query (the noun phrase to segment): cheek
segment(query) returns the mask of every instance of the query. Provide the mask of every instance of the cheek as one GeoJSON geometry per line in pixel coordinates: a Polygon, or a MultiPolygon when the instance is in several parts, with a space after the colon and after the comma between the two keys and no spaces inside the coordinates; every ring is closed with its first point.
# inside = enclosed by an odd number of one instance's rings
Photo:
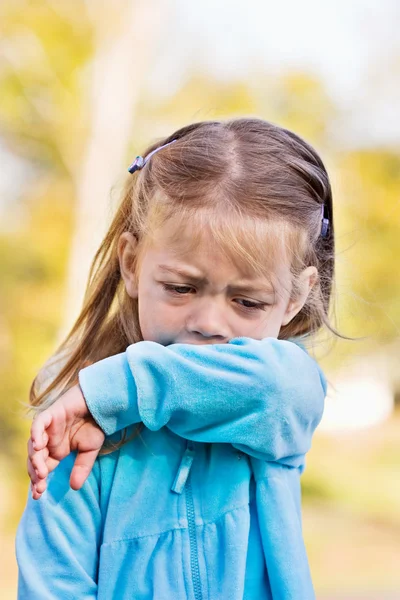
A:
{"type": "Polygon", "coordinates": [[[139,298],[139,322],[144,340],[151,341],[155,341],[163,344],[164,342],[171,343],[178,332],[182,329],[183,317],[183,311],[178,311],[158,298],[154,299],[154,294],[152,300],[149,300],[149,296],[139,298]]]}
{"type": "Polygon", "coordinates": [[[282,322],[284,317],[285,311],[284,307],[275,306],[269,313],[262,322],[263,337],[278,337],[280,330],[282,326],[282,322]]]}

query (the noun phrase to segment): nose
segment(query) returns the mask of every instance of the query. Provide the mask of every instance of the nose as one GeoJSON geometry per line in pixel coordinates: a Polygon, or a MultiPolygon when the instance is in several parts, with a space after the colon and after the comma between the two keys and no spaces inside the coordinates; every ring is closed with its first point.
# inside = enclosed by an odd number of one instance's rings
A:
{"type": "Polygon", "coordinates": [[[222,306],[222,302],[208,296],[207,298],[198,299],[191,308],[189,316],[186,323],[187,331],[193,335],[200,336],[216,343],[223,343],[228,341],[229,337],[228,325],[226,321],[226,307],[222,306]]]}

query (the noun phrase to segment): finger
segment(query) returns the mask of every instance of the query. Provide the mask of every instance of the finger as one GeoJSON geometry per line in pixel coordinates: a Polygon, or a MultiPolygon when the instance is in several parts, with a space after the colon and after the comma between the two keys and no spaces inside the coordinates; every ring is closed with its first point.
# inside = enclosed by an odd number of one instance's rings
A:
{"type": "Polygon", "coordinates": [[[52,420],[46,431],[48,438],[47,446],[49,450],[50,455],[60,460],[70,453],[69,435],[65,435],[71,426],[67,419],[64,407],[56,404],[54,407],[54,411],[52,420]]]}
{"type": "Polygon", "coordinates": [[[33,499],[38,499],[37,496],[34,485],[31,482],[30,486],[31,494],[33,499]]]}
{"type": "Polygon", "coordinates": [[[35,500],[39,500],[42,495],[42,493],[40,493],[36,490],[36,486],[34,485],[31,487],[32,497],[35,500]]]}
{"type": "Polygon", "coordinates": [[[49,456],[46,460],[46,465],[48,473],[50,473],[59,465],[60,461],[57,459],[50,457],[49,456]]]}
{"type": "Polygon", "coordinates": [[[43,449],[46,445],[48,440],[47,435],[45,435],[45,431],[50,425],[52,421],[52,415],[49,410],[45,410],[34,418],[31,428],[31,438],[33,447],[35,450],[39,450],[43,449]]]}
{"type": "Polygon", "coordinates": [[[75,461],[75,463],[71,473],[70,480],[70,485],[73,490],[78,490],[82,487],[89,475],[100,450],[100,448],[95,450],[84,452],[79,452],[75,461]]]}
{"type": "Polygon", "coordinates": [[[43,479],[32,485],[36,493],[41,495],[46,490],[47,486],[47,481],[44,479],[43,479]]]}
{"type": "Polygon", "coordinates": [[[28,457],[27,462],[27,471],[31,481],[31,484],[34,484],[38,482],[39,480],[38,476],[32,464],[30,459],[28,457]]]}
{"type": "Polygon", "coordinates": [[[34,451],[32,442],[29,439],[28,444],[28,457],[30,460],[33,468],[36,472],[38,478],[41,479],[45,478],[48,474],[48,469],[46,463],[49,453],[47,447],[39,451],[34,451]]]}
{"type": "MultiPolygon", "coordinates": [[[[31,487],[32,491],[34,490],[41,495],[47,487],[47,476],[43,478],[39,477],[31,462],[28,457],[27,463],[28,473],[30,477],[32,486],[31,487]]],[[[47,457],[46,462],[47,472],[50,473],[58,466],[60,461],[59,460],[47,457]]],[[[38,500],[38,497],[33,498],[38,500]]]]}
{"type": "Polygon", "coordinates": [[[47,448],[42,450],[35,453],[30,457],[28,457],[31,462],[32,466],[36,473],[38,479],[43,479],[47,477],[48,473],[48,468],[46,463],[48,456],[48,452],[47,448]]]}

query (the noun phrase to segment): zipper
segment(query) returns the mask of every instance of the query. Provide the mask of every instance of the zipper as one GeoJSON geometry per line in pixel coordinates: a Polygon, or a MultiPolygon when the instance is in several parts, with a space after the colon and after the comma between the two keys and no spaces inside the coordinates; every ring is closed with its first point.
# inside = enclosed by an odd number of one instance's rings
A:
{"type": "Polygon", "coordinates": [[[198,558],[198,550],[196,534],[195,519],[195,514],[190,473],[186,483],[186,500],[187,510],[188,526],[190,546],[190,558],[193,584],[195,600],[202,600],[201,586],[199,565],[198,558]]]}
{"type": "Polygon", "coordinates": [[[185,490],[188,527],[190,551],[190,558],[191,570],[194,593],[195,600],[202,600],[201,582],[198,555],[198,548],[196,534],[195,515],[193,495],[190,470],[192,465],[195,453],[193,442],[188,440],[186,449],[183,455],[178,471],[171,489],[174,492],[180,494],[185,490]]]}
{"type": "Polygon", "coordinates": [[[195,451],[193,447],[189,447],[189,443],[187,441],[187,447],[182,457],[175,479],[171,487],[172,491],[178,494],[182,493],[186,484],[195,455],[195,451]]]}

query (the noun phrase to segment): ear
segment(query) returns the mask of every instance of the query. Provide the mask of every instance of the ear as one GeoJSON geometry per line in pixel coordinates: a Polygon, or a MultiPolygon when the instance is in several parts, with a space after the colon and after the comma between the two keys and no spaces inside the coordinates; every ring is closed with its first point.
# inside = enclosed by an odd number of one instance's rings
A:
{"type": "Polygon", "coordinates": [[[124,281],[127,294],[132,298],[137,298],[138,294],[137,277],[135,269],[137,250],[137,240],[130,232],[125,232],[119,237],[118,248],[118,253],[121,275],[124,281]]]}
{"type": "Polygon", "coordinates": [[[303,270],[298,279],[298,293],[295,299],[289,301],[282,323],[282,326],[287,325],[301,310],[306,302],[312,288],[317,280],[318,274],[316,267],[310,266],[303,270]]]}

